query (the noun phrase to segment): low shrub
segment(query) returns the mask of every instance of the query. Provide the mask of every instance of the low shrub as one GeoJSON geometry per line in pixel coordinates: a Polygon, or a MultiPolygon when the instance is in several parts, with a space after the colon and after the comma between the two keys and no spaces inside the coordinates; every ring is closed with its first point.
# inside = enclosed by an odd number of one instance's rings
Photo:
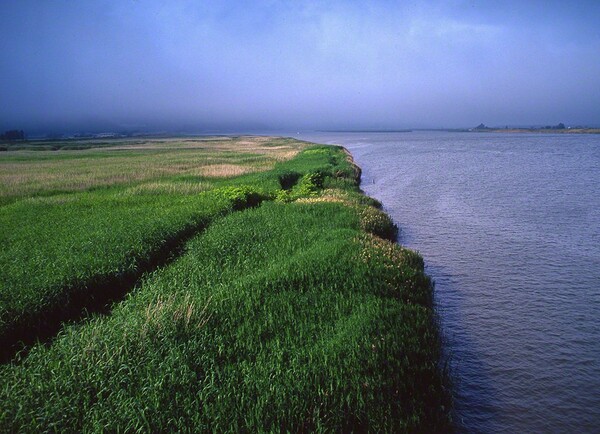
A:
{"type": "Polygon", "coordinates": [[[259,205],[263,201],[271,198],[271,196],[262,192],[251,186],[243,185],[235,187],[232,186],[228,187],[223,187],[212,190],[209,194],[212,196],[223,198],[231,202],[231,206],[233,210],[238,211],[250,207],[254,207],[259,205]]]}
{"type": "Polygon", "coordinates": [[[371,233],[387,240],[394,241],[397,239],[398,232],[398,228],[389,215],[377,208],[370,206],[364,206],[360,208],[361,226],[366,232],[371,233]]]}
{"type": "Polygon", "coordinates": [[[291,189],[295,185],[302,175],[301,173],[293,171],[284,171],[278,175],[278,180],[282,190],[287,190],[291,189]]]}

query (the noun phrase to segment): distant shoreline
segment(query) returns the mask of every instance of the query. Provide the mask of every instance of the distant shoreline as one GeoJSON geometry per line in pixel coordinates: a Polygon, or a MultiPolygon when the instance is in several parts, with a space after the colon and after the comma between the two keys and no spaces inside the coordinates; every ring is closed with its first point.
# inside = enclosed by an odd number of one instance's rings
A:
{"type": "Polygon", "coordinates": [[[406,133],[411,132],[414,130],[406,129],[396,129],[392,130],[316,130],[316,132],[337,133],[406,133]]]}
{"type": "Polygon", "coordinates": [[[553,129],[519,128],[487,128],[485,129],[470,129],[464,130],[465,132],[484,133],[530,133],[553,134],[600,134],[600,128],[582,128],[560,129],[553,129]]]}

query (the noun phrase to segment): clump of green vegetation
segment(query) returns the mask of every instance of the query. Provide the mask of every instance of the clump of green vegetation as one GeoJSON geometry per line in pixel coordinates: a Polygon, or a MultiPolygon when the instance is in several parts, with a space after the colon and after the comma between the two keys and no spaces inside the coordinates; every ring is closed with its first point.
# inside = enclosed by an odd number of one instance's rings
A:
{"type": "Polygon", "coordinates": [[[284,190],[288,190],[294,186],[302,175],[301,173],[292,171],[284,171],[278,175],[278,179],[282,189],[284,190]]]}
{"type": "Polygon", "coordinates": [[[237,187],[231,187],[233,186],[224,187],[211,191],[210,195],[219,198],[223,198],[231,203],[232,210],[241,210],[250,207],[254,207],[258,205],[263,201],[270,198],[270,196],[259,191],[250,186],[244,185],[237,187]]]}
{"type": "Polygon", "coordinates": [[[395,241],[398,234],[398,229],[388,214],[374,207],[367,206],[361,208],[360,212],[361,220],[361,225],[364,230],[370,233],[372,233],[384,239],[395,241]]]}
{"type": "MultiPolygon", "coordinates": [[[[293,158],[275,163],[272,169],[211,181],[210,189],[201,193],[161,194],[123,194],[131,186],[51,197],[56,202],[46,203],[47,198],[20,201],[4,208],[21,206],[32,222],[41,210],[53,209],[45,225],[30,227],[10,249],[16,255],[23,244],[40,236],[40,229],[65,219],[65,229],[57,234],[49,230],[42,235],[52,241],[50,250],[35,242],[30,250],[37,259],[51,251],[64,254],[62,277],[68,281],[84,269],[80,291],[99,278],[98,270],[116,273],[138,260],[132,249],[152,251],[169,230],[176,232],[189,225],[207,227],[187,241],[181,257],[145,276],[124,300],[114,305],[110,315],[97,315],[82,323],[65,326],[50,345],[35,345],[23,359],[0,367],[0,431],[193,431],[310,431],[435,432],[449,429],[447,398],[438,365],[439,342],[431,305],[431,287],[419,255],[382,238],[393,239],[394,223],[357,189],[360,172],[339,147],[315,146],[304,149],[293,158]],[[89,253],[81,260],[69,250],[86,238],[91,246],[100,242],[116,261],[89,253]],[[92,217],[105,207],[111,210],[98,238],[92,217]],[[282,189],[281,173],[299,173],[294,182],[282,189]],[[84,211],[89,206],[89,217],[69,218],[72,213],[84,211]],[[39,211],[27,208],[42,200],[39,211]]],[[[43,295],[54,263],[51,259],[38,269],[44,279],[30,283],[30,293],[43,295]]],[[[40,316],[52,302],[39,302],[31,301],[40,316]]],[[[4,275],[5,282],[13,278],[14,270],[4,275]]],[[[20,298],[17,285],[11,293],[20,298]]]]}
{"type": "Polygon", "coordinates": [[[292,187],[288,189],[284,189],[277,191],[276,200],[280,202],[290,202],[305,197],[316,196],[319,191],[323,188],[324,175],[320,172],[311,172],[300,177],[296,184],[292,187]]]}

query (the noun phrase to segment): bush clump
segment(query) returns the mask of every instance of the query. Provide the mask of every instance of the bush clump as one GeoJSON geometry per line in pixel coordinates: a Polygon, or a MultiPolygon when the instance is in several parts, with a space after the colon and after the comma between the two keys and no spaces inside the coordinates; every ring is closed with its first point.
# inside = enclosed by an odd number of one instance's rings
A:
{"type": "Polygon", "coordinates": [[[292,188],[298,181],[302,175],[301,173],[294,171],[284,171],[278,175],[278,180],[280,185],[283,190],[288,190],[292,188]]]}
{"type": "Polygon", "coordinates": [[[300,179],[294,187],[288,190],[283,189],[277,192],[276,201],[285,203],[294,201],[296,199],[314,196],[322,189],[325,177],[323,173],[319,171],[305,174],[300,179]]]}
{"type": "Polygon", "coordinates": [[[270,198],[268,195],[250,186],[240,185],[242,186],[231,186],[219,188],[211,191],[211,194],[219,198],[223,198],[230,201],[233,210],[241,210],[250,207],[254,207],[259,205],[263,201],[270,198]]]}
{"type": "Polygon", "coordinates": [[[392,241],[396,240],[398,233],[398,227],[389,216],[389,215],[382,211],[371,206],[361,207],[360,216],[362,229],[367,232],[378,236],[381,238],[392,241]]]}

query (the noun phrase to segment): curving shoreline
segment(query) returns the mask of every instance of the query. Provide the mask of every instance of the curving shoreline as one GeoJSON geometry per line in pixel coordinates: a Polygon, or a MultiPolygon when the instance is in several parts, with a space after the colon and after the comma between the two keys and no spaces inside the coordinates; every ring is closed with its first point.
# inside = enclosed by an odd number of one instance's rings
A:
{"type": "MultiPolygon", "coordinates": [[[[439,367],[439,334],[433,317],[431,280],[425,275],[421,256],[395,243],[396,227],[379,203],[359,190],[361,170],[343,147],[303,144],[297,156],[277,164],[270,170],[224,180],[225,185],[200,195],[185,192],[177,201],[211,197],[227,208],[227,213],[218,208],[206,228],[187,241],[181,255],[142,278],[123,300],[110,306],[109,312],[72,325],[65,325],[49,345],[36,345],[18,361],[0,366],[0,430],[13,431],[62,430],[119,430],[316,431],[437,432],[449,430],[449,408],[444,379],[439,367]],[[263,204],[252,209],[237,205],[258,194],[263,204]]],[[[127,186],[88,195],[106,200],[116,193],[121,207],[131,206],[122,193],[127,186]]],[[[38,206],[59,206],[53,202],[20,202],[0,209],[4,213],[34,203],[38,206]]],[[[174,201],[172,192],[163,200],[174,201]]]]}

